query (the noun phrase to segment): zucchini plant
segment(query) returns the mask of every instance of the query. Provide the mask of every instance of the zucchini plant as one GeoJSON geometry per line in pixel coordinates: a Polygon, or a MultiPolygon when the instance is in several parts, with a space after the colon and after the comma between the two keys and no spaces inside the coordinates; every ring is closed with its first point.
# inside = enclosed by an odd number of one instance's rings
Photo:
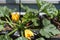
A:
{"type": "Polygon", "coordinates": [[[39,11],[40,12],[44,12],[51,18],[53,18],[57,16],[58,15],[58,11],[54,5],[45,1],[41,0],[36,0],[38,5],[39,11]]]}
{"type": "MultiPolygon", "coordinates": [[[[57,9],[55,8],[55,6],[50,3],[41,0],[36,0],[39,8],[39,10],[36,10],[36,9],[32,9],[26,6],[24,6],[21,4],[21,8],[24,9],[26,13],[25,13],[25,15],[22,15],[23,17],[21,17],[21,15],[18,12],[15,13],[14,10],[10,9],[8,7],[0,7],[0,14],[1,16],[0,16],[0,33],[1,33],[0,38],[1,40],[45,40],[45,38],[50,38],[58,34],[60,34],[60,31],[56,27],[55,25],[51,23],[51,21],[44,17],[43,17],[43,19],[41,20],[41,18],[39,18],[39,13],[42,12],[46,13],[46,15],[48,15],[48,17],[50,17],[52,19],[57,16],[58,13],[57,9]],[[13,37],[16,37],[16,38],[13,38],[13,37]],[[7,33],[6,31],[8,31],[7,33]],[[4,33],[3,35],[2,33],[4,33]],[[1,32],[4,31],[4,32],[1,32]],[[41,25],[41,24],[43,24],[41,25]],[[14,35],[16,35],[14,36],[14,35]],[[5,32],[6,32],[6,33],[5,32]],[[13,37],[12,36],[13,36],[13,37]]],[[[43,16],[43,15],[42,16],[43,16]]]]}

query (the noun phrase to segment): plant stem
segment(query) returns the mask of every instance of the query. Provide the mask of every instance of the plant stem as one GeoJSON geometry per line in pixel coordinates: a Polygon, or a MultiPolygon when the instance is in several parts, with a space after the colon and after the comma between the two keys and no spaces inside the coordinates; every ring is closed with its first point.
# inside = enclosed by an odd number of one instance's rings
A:
{"type": "Polygon", "coordinates": [[[12,34],[18,30],[19,29],[16,29],[14,30],[8,34],[8,36],[12,34]]]}
{"type": "Polygon", "coordinates": [[[9,16],[6,17],[8,18],[10,22],[12,22],[9,16]]]}
{"type": "Polygon", "coordinates": [[[21,35],[24,36],[23,33],[22,29],[21,31],[21,35]]]}
{"type": "Polygon", "coordinates": [[[5,23],[8,23],[13,29],[13,25],[10,23],[12,22],[10,22],[6,19],[7,22],[5,23]]]}

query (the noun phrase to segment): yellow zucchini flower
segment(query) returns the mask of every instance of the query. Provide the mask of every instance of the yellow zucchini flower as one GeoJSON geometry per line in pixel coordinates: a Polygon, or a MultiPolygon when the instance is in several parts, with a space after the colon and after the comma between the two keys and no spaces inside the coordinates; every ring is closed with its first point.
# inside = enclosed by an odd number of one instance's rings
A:
{"type": "Polygon", "coordinates": [[[20,16],[19,13],[20,12],[15,12],[11,13],[11,19],[14,21],[18,21],[20,16]]]}
{"type": "Polygon", "coordinates": [[[30,40],[32,39],[30,37],[34,36],[34,34],[31,30],[27,29],[25,31],[25,37],[29,39],[30,40]]]}

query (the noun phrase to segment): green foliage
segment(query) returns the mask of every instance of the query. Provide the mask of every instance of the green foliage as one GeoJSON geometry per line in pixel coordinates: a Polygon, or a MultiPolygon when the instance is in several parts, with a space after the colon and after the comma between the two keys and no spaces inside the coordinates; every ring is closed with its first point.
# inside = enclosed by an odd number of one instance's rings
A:
{"type": "MultiPolygon", "coordinates": [[[[21,9],[22,7],[25,11],[26,9],[26,14],[22,16],[24,17],[22,19],[23,23],[28,23],[26,22],[32,21],[34,26],[38,26],[39,23],[37,22],[38,20],[38,16],[40,12],[42,12],[47,13],[45,14],[49,16],[47,17],[53,18],[57,16],[58,15],[58,11],[54,5],[50,3],[46,2],[42,0],[36,0],[37,2],[37,4],[39,8],[39,10],[29,8],[29,7],[21,5],[21,9]]],[[[45,19],[44,18],[42,22],[44,27],[40,29],[40,33],[42,37],[43,35],[45,38],[49,38],[55,35],[60,33],[60,32],[56,27],[56,26],[50,23],[50,20],[45,19]]],[[[41,37],[35,40],[44,40],[43,36],[41,39],[41,37]]],[[[40,35],[39,34],[39,36],[40,36],[40,35]]]]}
{"type": "Polygon", "coordinates": [[[45,19],[43,19],[43,23],[44,27],[40,30],[40,34],[43,36],[47,38],[51,38],[50,37],[60,33],[60,31],[57,29],[56,28],[53,24],[51,24],[49,20],[45,19]]]}
{"type": "MultiPolygon", "coordinates": [[[[5,7],[0,7],[0,18],[2,17],[4,17],[6,20],[2,20],[2,19],[0,19],[0,31],[3,30],[4,26],[5,23],[8,23],[14,29],[6,35],[0,35],[0,40],[14,40],[11,37],[9,37],[9,35],[13,34],[14,32],[16,32],[17,30],[19,30],[19,33],[22,33],[20,34],[21,35],[21,37],[19,37],[16,40],[29,40],[27,38],[23,37],[24,36],[24,31],[27,28],[26,25],[29,21],[32,21],[34,23],[32,24],[35,27],[36,25],[37,29],[39,29],[39,33],[36,34],[36,35],[38,34],[40,38],[37,39],[36,40],[44,40],[43,35],[45,38],[49,38],[57,34],[59,34],[60,32],[53,24],[50,23],[50,20],[48,20],[44,18],[42,21],[42,24],[43,24],[43,28],[40,29],[37,27],[40,26],[38,20],[41,20],[38,17],[40,12],[45,12],[49,17],[53,18],[56,17],[58,15],[58,10],[55,8],[55,6],[50,3],[41,0],[37,0],[37,4],[39,8],[39,10],[36,10],[36,9],[32,9],[26,6],[21,5],[21,8],[23,8],[24,10],[26,10],[25,16],[24,14],[22,18],[20,18],[21,20],[18,21],[18,22],[15,23],[15,22],[12,22],[12,20],[10,19],[11,12],[13,12],[14,10],[10,9],[9,8],[5,6],[5,7]],[[19,21],[21,21],[19,22],[19,21]],[[8,35],[8,36],[7,36],[8,35]]],[[[29,29],[31,29],[30,27],[29,29]]],[[[34,35],[35,35],[35,34],[34,35]]]]}
{"type": "Polygon", "coordinates": [[[50,3],[46,2],[42,0],[36,0],[37,2],[37,4],[39,8],[39,12],[44,12],[49,16],[52,18],[57,16],[58,15],[58,11],[54,5],[50,3]]]}
{"type": "Polygon", "coordinates": [[[4,27],[5,21],[0,20],[0,31],[4,29],[4,27]]]}
{"type": "Polygon", "coordinates": [[[13,39],[8,36],[4,35],[0,35],[0,40],[11,40],[13,39]]]}
{"type": "Polygon", "coordinates": [[[24,37],[20,37],[15,40],[28,40],[28,39],[24,37]]]}
{"type": "MultiPolygon", "coordinates": [[[[10,18],[11,13],[15,10],[10,9],[7,7],[6,6],[2,7],[0,5],[0,31],[3,30],[4,30],[4,24],[8,23],[12,28],[13,21],[12,23],[12,20],[10,18]],[[6,20],[3,20],[4,18],[6,20]],[[2,17],[3,19],[1,19],[2,17]]],[[[0,40],[13,40],[11,39],[10,38],[10,37],[6,35],[0,35],[0,40]]]]}
{"type": "Polygon", "coordinates": [[[60,20],[60,8],[58,11],[58,16],[57,14],[58,20],[59,22],[60,20]]]}
{"type": "Polygon", "coordinates": [[[35,39],[38,40],[45,40],[45,39],[41,37],[42,38],[35,39]]]}
{"type": "Polygon", "coordinates": [[[27,10],[26,8],[26,12],[24,16],[23,14],[22,22],[25,23],[29,23],[27,22],[32,21],[34,26],[38,26],[38,22],[37,24],[38,18],[38,13],[35,13],[35,11],[31,11],[31,9],[29,7],[27,10]]]}
{"type": "Polygon", "coordinates": [[[0,31],[4,28],[3,25],[0,25],[0,31]]]}
{"type": "Polygon", "coordinates": [[[0,6],[0,17],[9,16],[11,12],[15,11],[13,10],[12,10],[5,6],[3,7],[0,6]]]}
{"type": "Polygon", "coordinates": [[[23,6],[21,3],[21,8],[29,12],[34,12],[36,15],[38,12],[38,10],[30,8],[27,6],[23,6]]]}

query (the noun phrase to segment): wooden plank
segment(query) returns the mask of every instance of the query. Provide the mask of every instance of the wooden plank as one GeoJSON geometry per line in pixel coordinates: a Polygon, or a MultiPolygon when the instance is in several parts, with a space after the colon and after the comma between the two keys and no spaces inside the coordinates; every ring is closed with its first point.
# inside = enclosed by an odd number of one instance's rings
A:
{"type": "Polygon", "coordinates": [[[0,0],[0,4],[12,3],[19,4],[19,2],[22,0],[0,0]]]}
{"type": "Polygon", "coordinates": [[[0,3],[6,3],[6,0],[0,0],[0,3]]]}
{"type": "MultiPolygon", "coordinates": [[[[37,0],[21,0],[21,3],[34,3],[35,5],[36,1],[37,0]]],[[[51,3],[59,3],[60,0],[43,0],[51,3]]]]}

